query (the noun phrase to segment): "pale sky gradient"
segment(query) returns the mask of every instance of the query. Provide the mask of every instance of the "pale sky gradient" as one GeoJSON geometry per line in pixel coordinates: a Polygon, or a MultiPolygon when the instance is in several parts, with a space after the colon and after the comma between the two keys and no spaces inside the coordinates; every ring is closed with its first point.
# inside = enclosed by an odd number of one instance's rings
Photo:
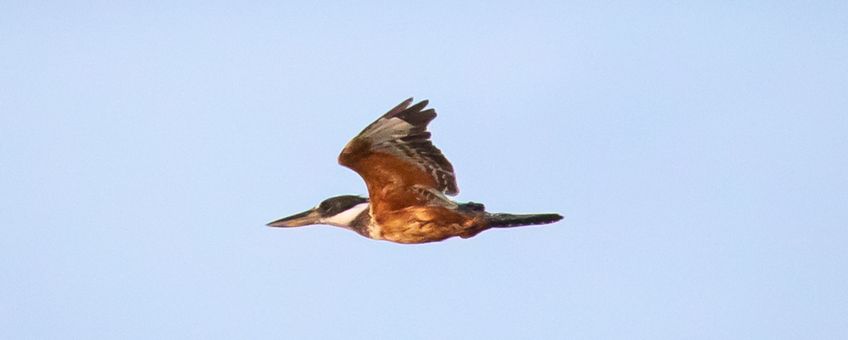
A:
{"type": "Polygon", "coordinates": [[[795,2],[630,3],[541,1],[497,2],[328,2],[317,4],[186,2],[52,2],[4,1],[0,9],[0,339],[846,339],[848,333],[848,5],[845,1],[795,2]],[[567,219],[550,226],[488,231],[474,238],[411,247],[370,240],[332,226],[283,230],[264,227],[265,222],[308,208],[332,195],[366,193],[361,179],[335,162],[339,151],[350,138],[388,109],[409,96],[429,99],[440,115],[431,125],[435,141],[456,167],[461,200],[482,202],[495,212],[561,212],[567,219]]]}

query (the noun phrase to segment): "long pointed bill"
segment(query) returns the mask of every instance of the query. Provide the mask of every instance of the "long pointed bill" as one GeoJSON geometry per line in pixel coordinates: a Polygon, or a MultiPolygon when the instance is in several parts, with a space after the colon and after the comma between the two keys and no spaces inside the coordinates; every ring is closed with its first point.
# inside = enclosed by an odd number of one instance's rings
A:
{"type": "Polygon", "coordinates": [[[274,227],[297,227],[314,224],[318,223],[320,216],[314,209],[310,209],[310,210],[290,216],[268,223],[267,226],[274,227]]]}

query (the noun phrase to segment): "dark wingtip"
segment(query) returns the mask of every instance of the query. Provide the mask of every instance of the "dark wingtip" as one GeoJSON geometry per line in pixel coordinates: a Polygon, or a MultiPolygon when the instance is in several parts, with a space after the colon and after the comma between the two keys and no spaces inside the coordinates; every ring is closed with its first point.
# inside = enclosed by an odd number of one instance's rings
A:
{"type": "Polygon", "coordinates": [[[409,97],[409,98],[403,101],[402,102],[391,109],[385,114],[384,113],[384,117],[390,117],[396,115],[401,112],[405,111],[413,101],[413,97],[409,97]]]}
{"type": "Polygon", "coordinates": [[[390,115],[393,117],[397,117],[415,126],[426,128],[427,124],[436,117],[436,113],[434,109],[430,108],[425,110],[426,106],[429,104],[429,100],[422,100],[414,105],[401,111],[390,115]]]}
{"type": "Polygon", "coordinates": [[[426,99],[419,102],[405,110],[405,111],[414,112],[419,112],[423,109],[429,104],[429,100],[426,100],[426,99]]]}

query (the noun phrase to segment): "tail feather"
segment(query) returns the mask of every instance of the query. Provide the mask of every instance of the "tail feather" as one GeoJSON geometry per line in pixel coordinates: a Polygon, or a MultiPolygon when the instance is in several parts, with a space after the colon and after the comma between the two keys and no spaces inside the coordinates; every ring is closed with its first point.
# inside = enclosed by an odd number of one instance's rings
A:
{"type": "Polygon", "coordinates": [[[505,228],[532,225],[549,224],[560,220],[563,218],[561,215],[552,213],[548,214],[518,214],[497,213],[491,214],[487,217],[488,226],[494,228],[505,228]]]}

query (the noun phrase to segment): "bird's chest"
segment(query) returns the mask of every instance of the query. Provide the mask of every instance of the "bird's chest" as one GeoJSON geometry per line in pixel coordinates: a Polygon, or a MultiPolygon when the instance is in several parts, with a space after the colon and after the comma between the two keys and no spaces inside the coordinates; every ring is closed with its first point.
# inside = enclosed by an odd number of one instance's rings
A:
{"type": "Polygon", "coordinates": [[[454,215],[445,216],[435,209],[420,207],[411,207],[395,212],[377,215],[369,227],[369,237],[375,239],[386,240],[399,243],[423,243],[440,241],[450,237],[461,235],[466,228],[454,215]]]}

